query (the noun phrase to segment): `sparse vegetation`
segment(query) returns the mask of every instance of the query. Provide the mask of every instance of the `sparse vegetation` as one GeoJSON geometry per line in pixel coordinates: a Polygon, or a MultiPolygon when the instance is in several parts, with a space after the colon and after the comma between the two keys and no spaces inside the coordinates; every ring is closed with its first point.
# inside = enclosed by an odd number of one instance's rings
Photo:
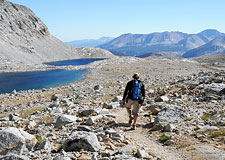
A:
{"type": "Polygon", "coordinates": [[[208,131],[210,132],[208,133],[212,139],[213,138],[221,137],[225,136],[225,129],[223,128],[220,129],[215,131],[210,130],[212,131],[208,131]]]}
{"type": "Polygon", "coordinates": [[[202,120],[207,120],[211,118],[212,116],[213,115],[206,113],[208,114],[205,114],[202,116],[201,117],[202,120]]]}
{"type": "Polygon", "coordinates": [[[184,120],[186,121],[190,121],[194,118],[192,117],[188,117],[184,120]]]}
{"type": "Polygon", "coordinates": [[[160,142],[165,143],[167,141],[172,139],[172,137],[170,136],[168,136],[164,134],[160,136],[159,140],[160,142]]]}
{"type": "Polygon", "coordinates": [[[21,118],[26,118],[28,116],[33,114],[38,111],[41,111],[47,108],[48,107],[32,107],[34,108],[30,108],[25,110],[21,110],[19,113],[19,114],[21,118]]]}

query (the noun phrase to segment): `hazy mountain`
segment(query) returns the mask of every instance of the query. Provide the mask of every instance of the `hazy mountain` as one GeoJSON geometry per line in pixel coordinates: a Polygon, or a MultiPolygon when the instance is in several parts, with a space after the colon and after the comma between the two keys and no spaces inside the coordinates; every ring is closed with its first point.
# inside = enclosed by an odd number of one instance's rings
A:
{"type": "Polygon", "coordinates": [[[183,53],[183,57],[188,58],[193,57],[197,57],[205,55],[215,54],[220,53],[225,53],[225,36],[221,36],[223,37],[218,37],[214,39],[206,44],[194,49],[187,51],[184,55],[183,53]]]}
{"type": "Polygon", "coordinates": [[[105,49],[106,49],[117,55],[124,55],[133,56],[145,54],[149,53],[162,52],[174,52],[181,55],[182,54],[189,50],[200,46],[205,44],[214,38],[225,34],[219,32],[219,31],[211,29],[200,32],[200,33],[196,34],[188,34],[180,32],[165,32],[159,33],[159,32],[148,34],[124,34],[114,39],[108,43],[98,46],[99,47],[105,49]]]}
{"type": "Polygon", "coordinates": [[[36,64],[48,61],[52,61],[68,59],[83,57],[90,57],[113,56],[110,52],[98,49],[90,48],[77,48],[69,46],[65,44],[50,34],[50,33],[46,25],[28,8],[24,6],[14,4],[5,0],[0,0],[0,59],[6,59],[20,61],[25,63],[29,63],[36,64]]]}
{"type": "Polygon", "coordinates": [[[102,37],[98,39],[91,39],[77,40],[69,42],[65,42],[65,44],[67,44],[71,46],[78,47],[95,47],[109,42],[113,39],[115,38],[112,37],[102,37]]]}

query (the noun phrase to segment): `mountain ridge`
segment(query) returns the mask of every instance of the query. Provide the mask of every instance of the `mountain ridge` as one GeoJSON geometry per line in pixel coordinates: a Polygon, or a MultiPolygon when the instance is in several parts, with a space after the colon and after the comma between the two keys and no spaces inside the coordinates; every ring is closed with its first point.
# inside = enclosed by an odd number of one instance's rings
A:
{"type": "Polygon", "coordinates": [[[203,45],[207,43],[216,37],[225,35],[225,34],[218,31],[214,29],[208,29],[203,31],[196,34],[189,34],[177,31],[167,32],[169,31],[161,32],[156,32],[148,34],[135,34],[129,33],[123,34],[118,37],[114,39],[108,43],[98,46],[99,48],[106,49],[115,54],[118,55],[136,56],[149,53],[156,52],[174,52],[180,55],[191,49],[196,48],[203,45]]]}
{"type": "Polygon", "coordinates": [[[225,53],[225,36],[220,36],[222,37],[218,37],[214,39],[207,43],[206,44],[194,49],[188,51],[184,54],[183,55],[184,58],[188,58],[197,57],[205,55],[208,55],[221,53],[225,53]]]}

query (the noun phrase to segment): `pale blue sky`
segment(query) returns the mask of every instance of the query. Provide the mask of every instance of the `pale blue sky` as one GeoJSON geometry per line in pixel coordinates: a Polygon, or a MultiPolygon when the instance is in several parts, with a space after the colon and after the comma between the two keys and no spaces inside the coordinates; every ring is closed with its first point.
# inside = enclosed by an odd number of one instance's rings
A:
{"type": "Polygon", "coordinates": [[[187,33],[197,33],[206,29],[216,29],[225,33],[225,0],[8,0],[14,3],[24,5],[30,8],[48,27],[52,34],[63,41],[68,41],[84,39],[96,39],[105,36],[109,36],[116,37],[125,33],[135,33],[146,34],[154,32],[173,31],[179,31],[187,33]]]}

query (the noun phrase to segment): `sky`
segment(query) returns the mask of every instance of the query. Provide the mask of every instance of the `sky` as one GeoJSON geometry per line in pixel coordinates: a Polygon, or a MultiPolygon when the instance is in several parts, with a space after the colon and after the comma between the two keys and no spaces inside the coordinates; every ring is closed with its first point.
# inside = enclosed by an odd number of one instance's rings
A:
{"type": "Polygon", "coordinates": [[[176,31],[180,31],[186,33],[198,33],[206,29],[216,29],[221,32],[225,32],[225,0],[7,0],[9,1],[18,4],[24,5],[30,8],[47,26],[52,34],[61,40],[65,42],[84,39],[97,39],[104,36],[113,37],[117,37],[125,33],[142,34],[148,34],[153,32],[176,31]]]}

